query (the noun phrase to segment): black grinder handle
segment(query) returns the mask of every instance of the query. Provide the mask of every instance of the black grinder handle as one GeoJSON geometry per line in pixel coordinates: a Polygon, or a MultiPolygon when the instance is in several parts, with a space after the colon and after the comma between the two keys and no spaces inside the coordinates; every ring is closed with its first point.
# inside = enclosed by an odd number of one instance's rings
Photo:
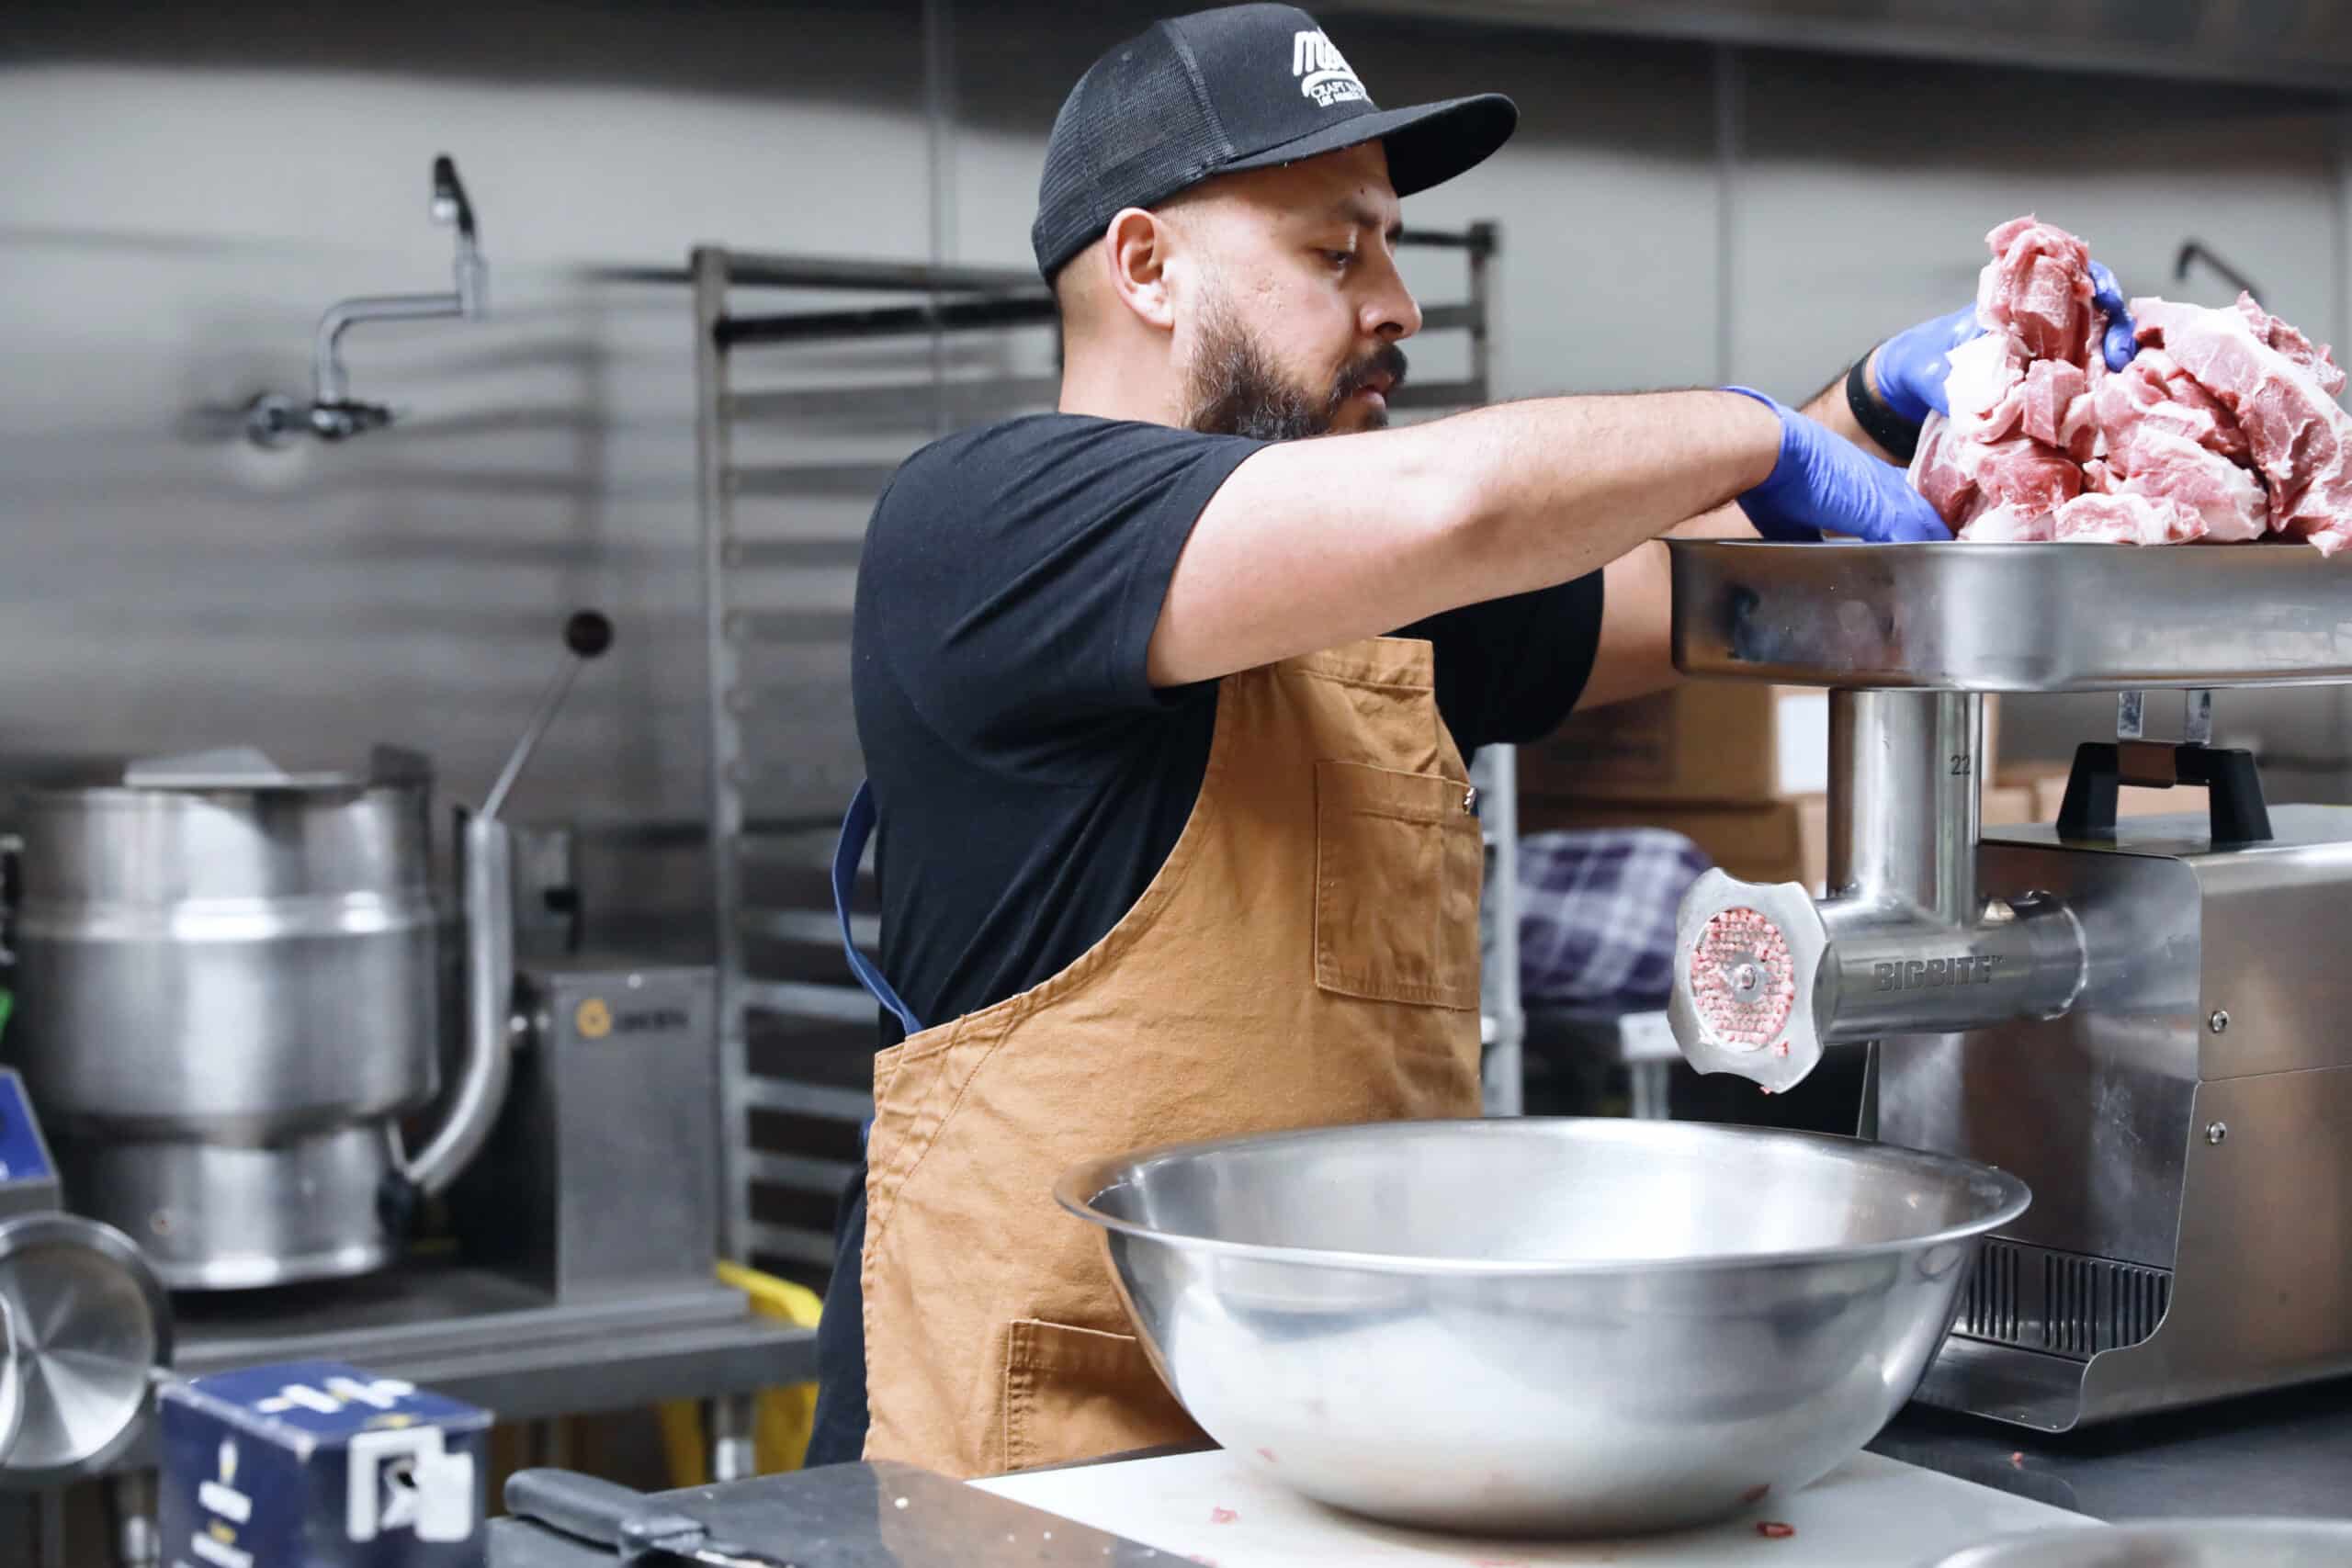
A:
{"type": "Polygon", "coordinates": [[[2273,837],[2256,760],[2248,750],[2184,743],[2138,742],[2087,742],[2078,745],[2056,825],[2061,840],[2110,840],[2115,835],[2119,785],[2125,784],[2168,788],[2177,784],[2200,784],[2208,790],[2211,840],[2216,844],[2264,843],[2273,837]]]}

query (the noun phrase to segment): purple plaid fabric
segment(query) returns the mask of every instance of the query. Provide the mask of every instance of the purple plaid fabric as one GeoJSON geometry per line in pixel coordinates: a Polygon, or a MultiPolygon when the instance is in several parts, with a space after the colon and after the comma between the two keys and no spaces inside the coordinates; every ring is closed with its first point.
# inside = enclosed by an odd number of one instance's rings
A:
{"type": "Polygon", "coordinates": [[[1669,996],[1678,907],[1686,891],[1713,862],[1685,836],[1663,829],[1642,828],[1541,833],[1523,837],[1519,843],[1521,970],[1523,1005],[1646,1010],[1663,1006],[1669,996]]]}

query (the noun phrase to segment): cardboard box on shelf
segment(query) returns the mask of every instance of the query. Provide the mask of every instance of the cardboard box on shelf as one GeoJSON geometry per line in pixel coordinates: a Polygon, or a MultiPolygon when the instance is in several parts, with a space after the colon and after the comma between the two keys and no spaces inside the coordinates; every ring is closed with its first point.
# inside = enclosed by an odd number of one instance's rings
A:
{"type": "MultiPolygon", "coordinates": [[[[1518,773],[1521,796],[1569,800],[1748,806],[1818,794],[1828,786],[1828,694],[1821,689],[1696,679],[1660,694],[1578,714],[1546,739],[1518,748],[1518,773]]],[[[1987,696],[1983,775],[1991,778],[1997,764],[1998,698],[1987,696]]]]}
{"type": "Polygon", "coordinates": [[[1800,826],[1800,881],[1818,897],[1826,888],[1827,821],[1826,795],[1811,795],[1799,802],[1800,826]]]}
{"type": "Polygon", "coordinates": [[[1543,741],[1519,748],[1518,767],[1521,794],[1566,799],[1730,805],[1758,803],[1824,788],[1827,761],[1826,695],[1821,692],[1731,682],[1694,681],[1652,695],[1580,713],[1543,741]]]}
{"type": "MultiPolygon", "coordinates": [[[[1827,863],[1826,795],[1815,795],[1751,805],[1702,806],[1673,804],[1645,807],[1622,803],[1548,800],[1521,803],[1520,825],[1522,832],[1628,827],[1655,827],[1684,834],[1734,877],[1763,883],[1798,882],[1817,895],[1825,889],[1827,863]]],[[[1987,827],[2011,826],[2037,820],[2030,788],[1986,789],[1982,798],[1983,823],[1987,827]]]]}
{"type": "Polygon", "coordinates": [[[1653,827],[1678,832],[1691,840],[1728,874],[1749,880],[1770,883],[1799,880],[1804,864],[1798,803],[1792,801],[1772,801],[1750,805],[1712,806],[1671,804],[1652,806],[1591,801],[1521,800],[1519,825],[1522,833],[1608,828],[1653,827]]]}
{"type": "Polygon", "coordinates": [[[1980,824],[1984,827],[2003,827],[2027,825],[2042,819],[2033,792],[2028,788],[1996,785],[1983,790],[1980,799],[1980,824]]]}

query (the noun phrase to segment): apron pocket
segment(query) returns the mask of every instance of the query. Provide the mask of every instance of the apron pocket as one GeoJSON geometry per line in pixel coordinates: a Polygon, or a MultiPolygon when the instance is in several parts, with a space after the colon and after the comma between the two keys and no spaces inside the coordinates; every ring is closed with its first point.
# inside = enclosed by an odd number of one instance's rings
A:
{"type": "Polygon", "coordinates": [[[1478,1006],[1480,974],[1478,905],[1484,847],[1466,782],[1326,759],[1317,762],[1317,895],[1315,922],[1315,982],[1324,990],[1367,998],[1470,1010],[1478,1006]]]}
{"type": "Polygon", "coordinates": [[[1148,1448],[1199,1443],[1204,1436],[1163,1383],[1137,1337],[1031,1319],[1017,1319],[1009,1324],[1004,1367],[1004,1465],[1013,1471],[1148,1448]]]}

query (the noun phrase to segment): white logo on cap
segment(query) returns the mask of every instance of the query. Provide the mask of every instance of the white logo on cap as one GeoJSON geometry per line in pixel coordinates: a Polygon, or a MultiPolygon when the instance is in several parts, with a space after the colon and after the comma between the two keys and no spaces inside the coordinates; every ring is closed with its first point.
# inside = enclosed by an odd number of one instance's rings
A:
{"type": "Polygon", "coordinates": [[[1320,29],[1297,31],[1295,35],[1293,70],[1300,81],[1302,93],[1322,108],[1351,101],[1368,101],[1367,90],[1350,65],[1320,29]]]}

